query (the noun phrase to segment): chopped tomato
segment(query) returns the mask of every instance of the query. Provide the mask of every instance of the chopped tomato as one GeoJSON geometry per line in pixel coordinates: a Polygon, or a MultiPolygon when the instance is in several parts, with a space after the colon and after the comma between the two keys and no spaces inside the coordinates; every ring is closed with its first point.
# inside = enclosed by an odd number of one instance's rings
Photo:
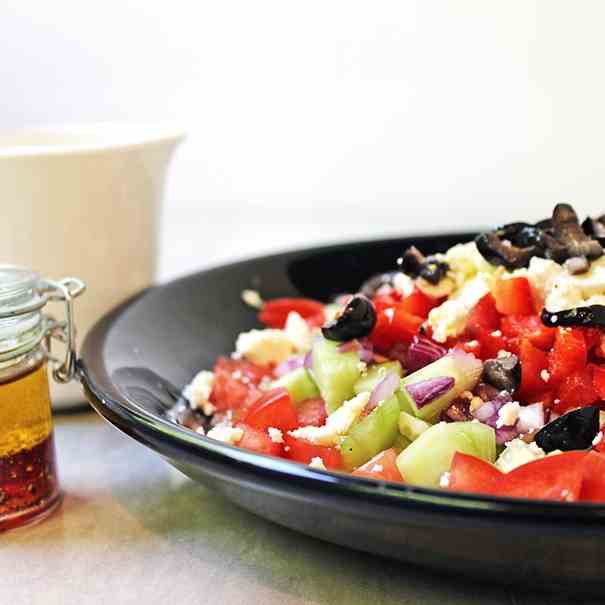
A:
{"type": "Polygon", "coordinates": [[[533,394],[527,397],[527,404],[538,403],[542,403],[545,409],[549,409],[553,406],[555,397],[553,392],[549,390],[533,394]]]}
{"type": "Polygon", "coordinates": [[[519,393],[522,398],[528,398],[537,393],[541,393],[548,389],[548,385],[542,375],[542,371],[546,369],[548,365],[548,358],[546,353],[536,347],[527,339],[522,339],[519,349],[519,355],[521,366],[522,378],[519,393]]]}
{"type": "Polygon", "coordinates": [[[593,328],[589,327],[587,328],[582,328],[582,332],[584,336],[586,344],[587,350],[589,352],[592,350],[600,347],[603,334],[602,330],[598,328],[593,328]]]}
{"type": "Polygon", "coordinates": [[[428,296],[416,288],[409,296],[404,297],[401,301],[401,308],[408,313],[426,319],[431,309],[439,304],[439,300],[428,296]]]}
{"type": "Polygon", "coordinates": [[[284,328],[288,316],[290,312],[296,312],[307,321],[310,326],[321,326],[325,323],[324,305],[317,301],[305,298],[278,298],[265,303],[258,315],[259,320],[270,327],[280,329],[284,328]]]}
{"type": "Polygon", "coordinates": [[[453,490],[478,493],[493,494],[497,492],[497,484],[503,474],[491,464],[479,458],[456,451],[452,460],[448,488],[453,490]]]}
{"type": "Polygon", "coordinates": [[[215,405],[217,411],[246,409],[252,403],[262,395],[262,391],[257,387],[264,377],[273,377],[272,369],[256,365],[244,360],[235,360],[220,356],[214,368],[214,383],[210,397],[210,401],[215,405]]]}
{"type": "Polygon", "coordinates": [[[325,424],[327,417],[327,413],[324,400],[321,398],[315,398],[306,400],[300,403],[297,408],[297,422],[299,426],[322,426],[325,424]]]}
{"type": "Polygon", "coordinates": [[[369,461],[351,473],[354,475],[387,481],[402,482],[403,479],[396,464],[397,452],[394,448],[390,448],[381,452],[375,456],[369,461]]]}
{"type": "Polygon", "coordinates": [[[392,289],[387,293],[381,294],[374,297],[372,301],[377,312],[381,311],[387,308],[391,308],[401,301],[402,297],[396,290],[392,289]]]}
{"type": "Polygon", "coordinates": [[[496,330],[489,332],[485,331],[480,335],[478,337],[481,347],[480,354],[480,358],[484,360],[497,358],[499,351],[503,350],[507,350],[507,341],[500,330],[496,330]]]}
{"type": "Polygon", "coordinates": [[[469,336],[476,337],[485,332],[491,332],[500,328],[500,314],[497,309],[494,297],[489,293],[480,299],[478,303],[471,310],[468,317],[466,327],[466,331],[469,336]]]}
{"type": "Polygon", "coordinates": [[[516,277],[518,278],[501,279],[496,282],[493,293],[496,303],[496,307],[499,312],[505,315],[519,314],[522,315],[532,315],[535,311],[531,288],[529,281],[524,277],[516,277]]]}
{"type": "Polygon", "coordinates": [[[452,346],[455,348],[461,349],[466,352],[474,354],[478,358],[482,358],[481,344],[478,340],[474,339],[473,340],[463,341],[459,341],[452,346]]]}
{"type": "Polygon", "coordinates": [[[600,436],[601,437],[597,439],[595,444],[593,445],[593,449],[598,452],[603,453],[605,454],[605,436],[604,436],[602,431],[601,431],[597,434],[597,438],[599,434],[600,436]]]}
{"type": "Polygon", "coordinates": [[[563,501],[575,501],[579,499],[582,486],[583,474],[581,465],[586,453],[582,452],[566,452],[561,454],[550,456],[526,463],[503,475],[498,482],[497,492],[503,496],[563,501]]]}
{"type": "Polygon", "coordinates": [[[600,398],[593,384],[592,368],[587,366],[565,377],[560,383],[557,390],[557,397],[559,401],[555,406],[555,410],[560,414],[571,409],[590,405],[600,398]]]}
{"type": "Polygon", "coordinates": [[[255,428],[264,429],[272,427],[285,431],[293,429],[298,426],[297,411],[288,392],[285,388],[277,388],[265,393],[253,403],[249,407],[243,421],[247,425],[255,428]]]}
{"type": "Polygon", "coordinates": [[[409,313],[403,308],[402,303],[398,304],[390,308],[385,309],[377,313],[377,322],[369,337],[369,339],[372,343],[379,351],[386,352],[392,348],[395,344],[410,342],[414,336],[419,333],[419,329],[424,321],[423,318],[409,313]]]}
{"type": "Polygon", "coordinates": [[[534,346],[544,350],[548,350],[552,347],[557,329],[545,326],[538,315],[510,315],[502,318],[500,328],[505,337],[509,339],[514,338],[527,338],[534,346]]]}
{"type": "Polygon", "coordinates": [[[583,480],[580,499],[586,501],[601,502],[605,502],[605,454],[599,453],[595,451],[591,451],[585,457],[583,463],[583,480]]]}
{"type": "Polygon", "coordinates": [[[284,450],[286,457],[292,460],[306,464],[310,463],[312,459],[317,457],[321,458],[326,468],[331,469],[342,469],[342,458],[339,450],[335,447],[317,445],[305,439],[297,438],[287,433],[284,436],[285,447],[284,450]]]}
{"type": "Polygon", "coordinates": [[[593,364],[589,364],[592,370],[593,380],[593,385],[598,395],[601,400],[605,400],[605,366],[593,364]]]}
{"type": "Polygon", "coordinates": [[[271,438],[266,430],[256,428],[243,424],[236,425],[244,431],[242,439],[237,444],[238,447],[251,450],[263,454],[274,456],[283,456],[283,444],[274,442],[271,438]]]}
{"type": "Polygon", "coordinates": [[[552,382],[556,384],[574,372],[585,367],[587,360],[587,348],[585,339],[581,329],[561,328],[557,329],[553,347],[549,354],[548,361],[548,368],[552,382]]]}

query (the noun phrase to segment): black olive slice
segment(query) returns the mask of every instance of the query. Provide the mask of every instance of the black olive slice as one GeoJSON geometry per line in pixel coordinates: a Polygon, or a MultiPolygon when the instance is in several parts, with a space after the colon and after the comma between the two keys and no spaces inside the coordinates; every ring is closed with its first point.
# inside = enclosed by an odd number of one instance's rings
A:
{"type": "Polygon", "coordinates": [[[489,359],[484,362],[482,380],[500,391],[504,390],[512,393],[519,388],[521,381],[521,366],[516,355],[511,354],[510,356],[496,359],[489,359]]]}
{"type": "Polygon", "coordinates": [[[572,206],[568,204],[563,204],[559,203],[554,207],[552,221],[553,227],[553,234],[557,241],[565,245],[568,258],[585,256],[588,259],[596,259],[603,255],[603,249],[599,242],[586,235],[579,223],[577,215],[572,206]]]}
{"type": "Polygon", "coordinates": [[[601,216],[600,218],[594,219],[590,217],[587,217],[582,224],[583,231],[589,236],[596,240],[603,246],[605,245],[605,216],[601,216]]]}
{"type": "Polygon", "coordinates": [[[362,338],[369,335],[376,323],[376,312],[374,306],[370,300],[362,295],[354,295],[347,304],[342,312],[333,320],[322,327],[322,332],[325,338],[333,341],[344,342],[358,338],[362,338]]]}
{"type": "Polygon", "coordinates": [[[599,408],[594,405],[574,410],[563,415],[546,425],[535,434],[535,443],[547,453],[556,450],[566,451],[586,449],[592,447],[592,442],[599,431],[599,408]]]}
{"type": "Polygon", "coordinates": [[[553,312],[543,309],[541,313],[541,319],[544,325],[551,327],[573,327],[577,326],[605,328],[605,306],[596,304],[588,306],[553,312]]]}
{"type": "Polygon", "coordinates": [[[395,277],[399,272],[395,271],[391,272],[377,274],[371,277],[363,283],[360,289],[360,293],[369,298],[373,298],[381,287],[386,286],[391,286],[395,277]]]}
{"type": "Polygon", "coordinates": [[[446,275],[449,270],[449,266],[446,262],[439,260],[433,256],[426,257],[414,246],[410,246],[397,261],[403,273],[415,278],[420,276],[433,285],[437,285],[446,275]]]}
{"type": "Polygon", "coordinates": [[[529,264],[530,259],[535,256],[543,256],[541,248],[534,245],[526,247],[519,247],[512,244],[510,240],[506,239],[501,239],[496,232],[489,232],[478,235],[475,240],[477,248],[481,255],[491,264],[498,266],[503,266],[509,269],[515,269],[525,267],[529,264]]]}

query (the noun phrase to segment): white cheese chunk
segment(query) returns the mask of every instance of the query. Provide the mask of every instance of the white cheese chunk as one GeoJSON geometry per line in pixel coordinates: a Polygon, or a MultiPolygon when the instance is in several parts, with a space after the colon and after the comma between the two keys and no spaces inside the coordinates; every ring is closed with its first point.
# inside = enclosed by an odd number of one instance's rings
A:
{"type": "Polygon", "coordinates": [[[270,438],[274,443],[284,443],[283,435],[282,431],[278,429],[273,427],[269,427],[267,430],[270,438]]]}
{"type": "Polygon", "coordinates": [[[291,340],[283,330],[275,329],[266,329],[262,330],[252,330],[248,332],[241,333],[238,337],[236,343],[236,352],[250,361],[262,365],[266,365],[272,363],[280,363],[285,360],[295,352],[294,347],[291,340]]]}
{"type": "Polygon", "coordinates": [[[408,296],[413,293],[415,288],[413,279],[404,273],[402,272],[398,272],[393,279],[393,286],[395,290],[404,296],[408,296]]]}
{"type": "Polygon", "coordinates": [[[184,389],[183,394],[188,401],[192,409],[201,409],[205,415],[210,415],[214,412],[215,408],[209,401],[214,382],[214,374],[210,371],[203,370],[199,372],[188,386],[184,389]]]}
{"type": "Polygon", "coordinates": [[[439,342],[445,342],[449,337],[456,336],[462,333],[465,327],[470,311],[481,298],[490,291],[492,279],[490,275],[478,274],[469,281],[449,299],[439,306],[430,311],[428,321],[433,330],[433,339],[439,342]]]}
{"type": "Polygon", "coordinates": [[[513,401],[505,404],[501,407],[498,413],[498,417],[496,423],[496,428],[500,428],[504,426],[513,426],[517,420],[519,415],[520,407],[519,402],[513,401]]]}
{"type": "Polygon", "coordinates": [[[294,348],[299,352],[305,352],[310,350],[313,342],[313,333],[308,324],[299,313],[293,311],[288,314],[284,330],[286,335],[290,340],[294,348]]]}
{"type": "Polygon", "coordinates": [[[333,446],[338,444],[341,436],[346,435],[369,401],[370,393],[363,392],[350,400],[346,401],[334,412],[327,419],[325,425],[320,427],[312,426],[306,426],[290,431],[290,435],[299,438],[305,439],[317,445],[333,446]]]}
{"type": "Polygon", "coordinates": [[[313,457],[309,463],[309,467],[321,470],[327,470],[324,463],[322,458],[320,457],[313,457]]]}
{"type": "Polygon", "coordinates": [[[503,472],[508,472],[526,463],[545,457],[545,452],[535,443],[526,444],[522,439],[514,439],[506,444],[506,447],[496,461],[495,466],[503,472]]]}
{"type": "Polygon", "coordinates": [[[243,438],[243,429],[238,427],[234,427],[227,425],[217,425],[210,430],[207,434],[207,437],[233,445],[237,444],[243,438]]]}

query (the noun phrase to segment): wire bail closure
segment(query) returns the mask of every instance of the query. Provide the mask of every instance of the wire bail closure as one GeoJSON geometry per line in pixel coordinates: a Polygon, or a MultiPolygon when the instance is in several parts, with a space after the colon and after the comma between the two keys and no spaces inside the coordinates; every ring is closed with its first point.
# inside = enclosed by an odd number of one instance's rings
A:
{"type": "Polygon", "coordinates": [[[43,340],[49,360],[53,363],[52,374],[54,380],[60,383],[69,383],[76,375],[77,348],[76,343],[76,328],[74,320],[73,300],[85,292],[86,286],[84,282],[74,277],[68,277],[59,281],[45,280],[40,280],[34,290],[34,296],[28,303],[10,308],[6,308],[0,311],[0,319],[11,318],[39,312],[49,301],[65,302],[65,320],[59,321],[47,314],[41,314],[42,327],[39,338],[33,343],[34,347],[43,340]],[[66,349],[62,359],[55,357],[51,354],[53,340],[63,343],[66,349]]]}

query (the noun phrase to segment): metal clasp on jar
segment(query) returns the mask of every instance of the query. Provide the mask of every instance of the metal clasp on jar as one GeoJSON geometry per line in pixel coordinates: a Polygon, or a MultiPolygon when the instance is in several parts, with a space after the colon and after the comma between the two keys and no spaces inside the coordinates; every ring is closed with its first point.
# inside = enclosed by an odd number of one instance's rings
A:
{"type": "MultiPolygon", "coordinates": [[[[32,293],[31,299],[25,303],[11,308],[5,308],[0,311],[0,319],[13,318],[27,315],[38,316],[40,320],[35,331],[35,336],[25,344],[30,350],[43,342],[48,358],[53,363],[52,372],[53,378],[60,383],[67,383],[75,377],[77,353],[76,348],[76,329],[74,320],[73,301],[85,291],[86,285],[79,278],[69,277],[59,281],[45,280],[40,280],[32,293]],[[65,302],[65,319],[60,321],[49,315],[41,313],[42,309],[50,301],[65,302]],[[61,359],[52,355],[52,340],[64,343],[66,351],[61,359]]],[[[13,350],[11,355],[15,356],[25,352],[24,347],[13,350]]]]}

